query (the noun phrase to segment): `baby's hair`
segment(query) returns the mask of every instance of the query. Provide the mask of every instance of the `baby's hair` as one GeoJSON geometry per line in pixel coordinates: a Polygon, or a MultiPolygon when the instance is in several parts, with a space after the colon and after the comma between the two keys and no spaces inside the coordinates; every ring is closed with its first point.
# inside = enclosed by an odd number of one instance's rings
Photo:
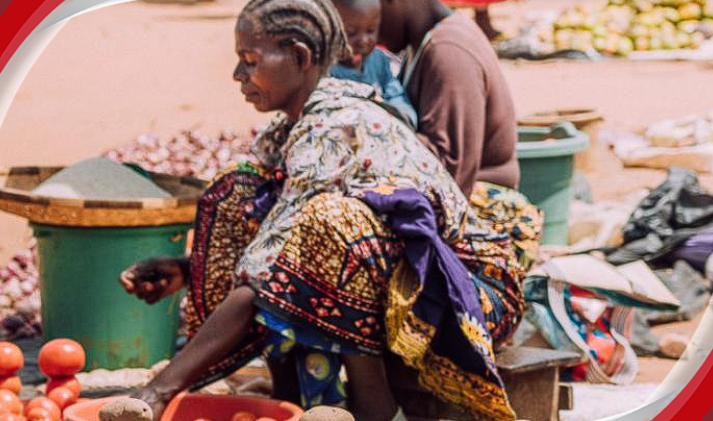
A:
{"type": "Polygon", "coordinates": [[[240,15],[239,20],[247,17],[260,24],[265,33],[272,36],[285,36],[285,42],[303,42],[312,52],[314,64],[328,65],[345,57],[349,56],[350,52],[342,22],[337,10],[330,0],[251,0],[245,7],[240,15]]]}

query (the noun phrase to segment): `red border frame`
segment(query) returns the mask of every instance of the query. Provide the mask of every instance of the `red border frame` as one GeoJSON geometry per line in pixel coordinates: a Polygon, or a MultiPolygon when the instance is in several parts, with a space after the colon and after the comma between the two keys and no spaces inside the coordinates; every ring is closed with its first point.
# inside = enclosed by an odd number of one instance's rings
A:
{"type": "MultiPolygon", "coordinates": [[[[4,70],[10,58],[29,35],[47,16],[61,4],[64,0],[12,0],[7,8],[0,16],[0,73],[4,70]]],[[[709,419],[713,421],[713,412],[710,417],[706,417],[713,407],[713,400],[709,397],[713,389],[713,355],[709,355],[702,366],[683,390],[653,421],[692,421],[709,419]]],[[[484,4],[492,3],[493,1],[482,1],[454,0],[447,3],[467,5],[484,4]]]]}
{"type": "Polygon", "coordinates": [[[42,21],[48,15],[58,6],[64,1],[62,0],[12,0],[10,4],[0,17],[0,72],[4,70],[10,58],[17,50],[21,44],[42,21]]]}

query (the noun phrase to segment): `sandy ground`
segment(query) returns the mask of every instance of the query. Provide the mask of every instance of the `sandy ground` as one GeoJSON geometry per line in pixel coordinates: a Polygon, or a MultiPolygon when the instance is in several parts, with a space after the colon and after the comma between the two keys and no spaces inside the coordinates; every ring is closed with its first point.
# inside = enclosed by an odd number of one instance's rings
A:
{"type": "MultiPolygon", "coordinates": [[[[26,77],[0,130],[0,166],[69,164],[131,141],[140,133],[153,132],[166,137],[182,129],[195,129],[212,135],[227,127],[241,132],[267,120],[268,116],[259,114],[243,101],[231,76],[235,60],[233,38],[234,19],[243,1],[218,0],[191,6],[129,3],[98,10],[72,19],[49,46],[26,77]]],[[[503,68],[512,90],[519,115],[561,107],[591,107],[603,112],[607,129],[636,131],[657,120],[709,110],[713,96],[713,75],[711,63],[637,63],[621,59],[602,62],[504,62],[503,68]]],[[[603,151],[596,169],[587,174],[597,199],[617,199],[641,187],[654,187],[665,178],[663,171],[622,168],[610,152],[603,151]]],[[[527,2],[497,4],[492,10],[495,21],[504,28],[514,28],[526,13],[567,4],[567,0],[532,0],[527,2]]],[[[23,220],[3,214],[0,219],[0,262],[4,262],[13,251],[26,245],[30,232],[23,220]]],[[[637,382],[660,382],[672,367],[673,361],[645,358],[637,382]]],[[[656,328],[691,334],[697,325],[695,321],[656,328]]],[[[713,176],[703,176],[707,188],[713,188],[713,176]]]]}

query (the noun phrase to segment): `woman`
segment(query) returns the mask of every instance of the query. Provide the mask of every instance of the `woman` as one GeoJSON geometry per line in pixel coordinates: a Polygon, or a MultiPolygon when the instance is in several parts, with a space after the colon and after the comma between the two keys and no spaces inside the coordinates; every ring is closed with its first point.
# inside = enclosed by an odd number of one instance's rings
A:
{"type": "MultiPolygon", "coordinates": [[[[339,403],[346,397],[338,375],[343,363],[349,380],[348,406],[358,421],[404,420],[390,392],[381,355],[387,348],[419,371],[422,383],[440,397],[461,405],[479,419],[515,419],[493,362],[493,344],[507,339],[523,312],[519,282],[524,269],[508,236],[493,231],[491,221],[507,213],[492,206],[480,210],[472,208],[446,170],[403,123],[386,112],[370,86],[324,77],[329,65],[350,53],[340,20],[330,0],[251,0],[242,11],[236,27],[236,50],[239,60],[234,76],[247,100],[261,111],[283,111],[256,139],[249,158],[217,177],[199,202],[191,260],[160,258],[141,262],[127,270],[120,279],[127,290],[152,303],[186,284],[188,291],[188,323],[191,341],[149,385],[135,395],[151,403],[158,415],[175,393],[228,374],[260,353],[266,355],[275,379],[275,397],[296,399],[294,389],[304,406],[339,403]]],[[[523,222],[498,218],[511,229],[537,237],[539,220],[523,222]]]]}
{"type": "Polygon", "coordinates": [[[382,0],[382,24],[379,41],[391,50],[396,52],[408,49],[412,52],[402,72],[402,83],[419,116],[418,128],[419,136],[427,147],[441,159],[468,197],[477,187],[476,182],[488,182],[514,189],[519,182],[519,169],[515,153],[515,145],[517,140],[515,111],[510,92],[494,51],[484,34],[472,20],[452,11],[438,0],[382,0]]]}

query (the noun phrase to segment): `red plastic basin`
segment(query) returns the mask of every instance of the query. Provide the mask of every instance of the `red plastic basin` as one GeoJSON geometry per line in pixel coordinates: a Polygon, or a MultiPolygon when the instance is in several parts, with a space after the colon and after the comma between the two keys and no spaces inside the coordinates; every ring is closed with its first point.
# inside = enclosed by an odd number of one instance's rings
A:
{"type": "MultiPolygon", "coordinates": [[[[201,418],[208,419],[212,421],[231,421],[232,416],[238,411],[248,411],[259,417],[269,417],[279,421],[297,421],[303,412],[299,407],[291,403],[261,398],[232,396],[221,396],[197,394],[181,394],[172,400],[167,407],[160,421],[191,421],[201,418]]],[[[99,421],[99,412],[102,406],[117,397],[108,397],[110,398],[95,399],[77,403],[65,409],[63,417],[65,421],[99,421]]]]}

